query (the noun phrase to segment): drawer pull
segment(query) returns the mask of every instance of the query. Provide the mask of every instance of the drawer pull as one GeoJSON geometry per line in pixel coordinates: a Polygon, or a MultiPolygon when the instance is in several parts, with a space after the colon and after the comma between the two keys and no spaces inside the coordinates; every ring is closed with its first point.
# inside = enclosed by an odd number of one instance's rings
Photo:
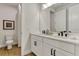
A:
{"type": "Polygon", "coordinates": [[[53,47],[51,50],[51,55],[53,55],[53,47]]]}
{"type": "Polygon", "coordinates": [[[56,56],[56,50],[54,50],[54,56],[56,56]]]}

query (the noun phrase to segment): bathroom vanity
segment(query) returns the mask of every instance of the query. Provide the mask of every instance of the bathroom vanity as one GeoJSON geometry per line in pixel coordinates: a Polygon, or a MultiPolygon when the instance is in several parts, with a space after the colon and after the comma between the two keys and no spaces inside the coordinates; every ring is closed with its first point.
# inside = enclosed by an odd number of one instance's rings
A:
{"type": "Polygon", "coordinates": [[[68,36],[66,37],[62,35],[63,36],[53,35],[49,35],[38,33],[31,33],[31,48],[32,52],[39,56],[79,56],[79,33],[78,35],[79,31],[79,26],[78,28],[79,22],[79,4],[57,4],[55,5],[57,6],[53,5],[51,6],[49,12],[51,17],[50,18],[50,26],[51,26],[50,28],[52,32],[58,32],[57,34],[60,32],[65,31],[66,31],[66,32],[68,36]],[[52,11],[52,8],[56,10],[54,11],[52,11]],[[68,32],[71,32],[71,35],[69,35],[70,33],[68,32]],[[72,35],[74,33],[77,35],[72,35]],[[58,6],[60,5],[60,7],[58,6]]]}
{"type": "Polygon", "coordinates": [[[62,37],[52,35],[48,35],[37,33],[31,33],[31,48],[32,52],[36,54],[38,56],[79,56],[79,39],[77,38],[76,40],[76,38],[62,37]]]}
{"type": "MultiPolygon", "coordinates": [[[[79,56],[79,33],[78,35],[79,31],[79,26],[78,28],[79,22],[79,4],[61,4],[63,3],[59,4],[53,5],[48,8],[45,8],[49,10],[48,12],[50,13],[50,19],[47,20],[50,20],[50,31],[55,32],[57,32],[57,34],[60,32],[65,31],[66,31],[66,32],[68,35],[68,37],[66,34],[67,37],[62,36],[64,35],[60,36],[56,35],[52,34],[54,35],[49,35],[38,33],[31,33],[31,48],[32,52],[39,56],[79,56]],[[69,33],[70,31],[72,35],[72,33],[76,33],[76,35],[73,35],[69,36],[69,33]],[[52,10],[53,8],[54,10],[54,11],[52,10]]],[[[46,30],[48,28],[45,28],[40,30],[42,33],[42,30],[46,30]]],[[[44,11],[46,10],[41,10],[44,11]]]]}

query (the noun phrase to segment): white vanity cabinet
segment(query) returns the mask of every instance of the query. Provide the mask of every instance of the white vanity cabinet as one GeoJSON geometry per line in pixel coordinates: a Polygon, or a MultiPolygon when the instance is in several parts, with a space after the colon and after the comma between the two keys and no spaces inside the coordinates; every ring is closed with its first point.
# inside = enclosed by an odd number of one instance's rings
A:
{"type": "Polygon", "coordinates": [[[32,35],[31,38],[31,48],[32,52],[33,52],[37,55],[41,56],[42,54],[42,46],[43,42],[42,44],[42,38],[38,36],[34,35],[32,35]]]}
{"type": "Polygon", "coordinates": [[[54,47],[49,45],[49,44],[44,43],[43,46],[43,55],[46,56],[54,56],[55,55],[54,52],[54,47]]]}
{"type": "Polygon", "coordinates": [[[75,56],[79,56],[79,45],[76,45],[75,48],[75,56]]]}
{"type": "MultiPolygon", "coordinates": [[[[75,54],[70,52],[72,51],[65,50],[69,47],[67,47],[63,48],[65,47],[61,47],[62,45],[59,44],[63,42],[56,41],[48,38],[44,38],[43,45],[43,53],[44,51],[43,55],[46,56],[73,56],[75,54]],[[68,51],[68,52],[67,53],[67,51],[68,51]]],[[[71,46],[73,48],[71,50],[75,51],[73,49],[75,48],[71,46]]],[[[64,42],[63,46],[64,44],[65,44],[64,42]]],[[[68,46],[68,45],[67,44],[67,46],[68,46]]]]}
{"type": "Polygon", "coordinates": [[[57,48],[52,46],[53,45],[50,45],[46,43],[44,43],[43,51],[43,55],[46,56],[73,56],[73,54],[67,52],[57,48]]]}
{"type": "Polygon", "coordinates": [[[74,54],[75,50],[74,52],[75,45],[70,43],[58,40],[51,38],[53,39],[49,38],[45,38],[44,37],[43,42],[53,46],[58,48],[64,51],[68,52],[72,54],[74,54]]]}
{"type": "Polygon", "coordinates": [[[61,40],[57,40],[53,38],[48,37],[46,36],[47,37],[40,35],[33,35],[32,33],[31,38],[31,48],[32,52],[33,52],[38,56],[76,56],[74,55],[78,56],[79,55],[78,51],[79,53],[79,48],[78,50],[79,46],[76,45],[72,43],[66,42],[61,40]]]}

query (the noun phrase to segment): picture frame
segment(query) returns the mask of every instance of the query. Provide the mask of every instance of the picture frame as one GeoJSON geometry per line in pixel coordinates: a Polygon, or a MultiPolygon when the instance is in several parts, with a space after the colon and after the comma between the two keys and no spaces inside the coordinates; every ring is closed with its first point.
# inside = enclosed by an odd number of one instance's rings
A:
{"type": "Polygon", "coordinates": [[[15,21],[9,20],[3,20],[3,30],[14,30],[15,28],[15,21]]]}

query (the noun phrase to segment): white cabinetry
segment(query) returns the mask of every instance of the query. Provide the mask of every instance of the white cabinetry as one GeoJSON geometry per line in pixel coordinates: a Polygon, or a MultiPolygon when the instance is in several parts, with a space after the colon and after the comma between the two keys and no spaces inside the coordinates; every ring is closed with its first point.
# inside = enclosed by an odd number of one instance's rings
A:
{"type": "Polygon", "coordinates": [[[41,56],[72,56],[79,55],[78,51],[79,53],[79,48],[78,50],[79,46],[77,46],[74,44],[62,41],[57,40],[52,38],[49,38],[44,36],[34,35],[32,33],[31,38],[31,47],[32,53],[33,51],[36,55],[41,56]]]}
{"type": "Polygon", "coordinates": [[[74,49],[75,47],[73,46],[75,45],[67,42],[59,41],[52,38],[53,39],[48,38],[44,38],[43,40],[44,42],[49,44],[55,47],[59,48],[68,52],[74,54],[74,49]]]}
{"type": "Polygon", "coordinates": [[[54,53],[53,49],[54,47],[49,45],[45,43],[43,45],[43,55],[46,56],[54,56],[54,53]]]}
{"type": "Polygon", "coordinates": [[[75,48],[75,55],[78,56],[79,56],[79,45],[76,45],[75,48]]]}
{"type": "Polygon", "coordinates": [[[67,52],[57,48],[52,46],[53,45],[50,45],[46,43],[44,43],[43,51],[43,55],[46,56],[72,56],[73,54],[67,52]]]}
{"type": "Polygon", "coordinates": [[[42,38],[34,35],[32,35],[31,38],[31,50],[37,55],[42,55],[42,38]]]}
{"type": "Polygon", "coordinates": [[[48,38],[44,38],[44,41],[43,41],[43,51],[44,51],[44,54],[43,55],[45,55],[45,56],[71,56],[74,55],[74,53],[71,53],[72,51],[74,51],[74,47],[72,47],[72,45],[67,44],[67,46],[65,46],[66,43],[65,42],[64,43],[63,42],[57,41],[56,40],[53,40],[48,38]],[[70,51],[70,49],[72,50],[70,51]],[[61,44],[63,44],[61,45],[61,44]],[[71,46],[69,47],[69,46],[71,46]],[[64,46],[63,46],[64,45],[64,46]],[[68,46],[68,47],[67,46],[68,46]],[[69,47],[69,48],[68,48],[69,47]],[[70,48],[71,47],[71,48],[70,48]],[[68,51],[68,52],[67,52],[68,51]]]}

